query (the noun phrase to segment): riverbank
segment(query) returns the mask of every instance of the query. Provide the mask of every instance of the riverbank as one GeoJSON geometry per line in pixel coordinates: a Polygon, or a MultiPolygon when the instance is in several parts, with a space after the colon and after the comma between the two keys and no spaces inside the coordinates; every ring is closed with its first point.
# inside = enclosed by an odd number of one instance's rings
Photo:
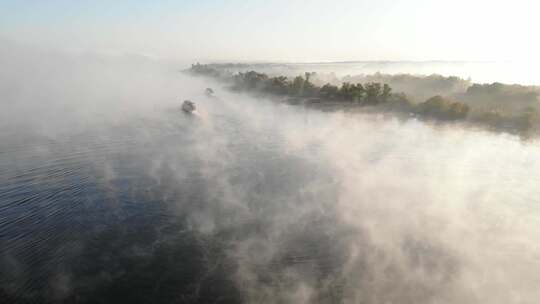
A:
{"type": "MultiPolygon", "coordinates": [[[[457,93],[452,96],[435,95],[422,102],[414,101],[404,92],[395,92],[389,84],[373,81],[361,83],[342,82],[340,86],[329,83],[322,85],[315,84],[316,73],[306,73],[291,80],[285,76],[272,76],[254,71],[233,73],[217,65],[208,65],[196,64],[186,71],[191,75],[212,77],[226,83],[231,90],[273,97],[289,104],[305,106],[328,111],[342,110],[349,111],[358,110],[364,112],[393,114],[405,119],[411,118],[446,124],[465,124],[495,132],[502,132],[520,136],[523,139],[532,139],[540,134],[540,115],[536,107],[538,95],[527,87],[495,83],[487,85],[472,84],[462,93],[457,93]]],[[[455,81],[455,77],[450,77],[450,81],[455,81]]]]}

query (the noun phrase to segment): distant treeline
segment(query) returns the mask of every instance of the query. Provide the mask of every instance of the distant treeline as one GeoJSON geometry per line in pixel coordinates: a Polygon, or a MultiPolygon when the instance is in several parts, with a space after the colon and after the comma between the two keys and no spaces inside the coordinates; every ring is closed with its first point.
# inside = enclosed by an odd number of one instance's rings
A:
{"type": "MultiPolygon", "coordinates": [[[[453,94],[465,92],[467,88],[471,86],[470,80],[463,79],[453,76],[448,77],[439,75],[431,75],[425,76],[406,74],[389,74],[376,73],[368,75],[364,75],[346,76],[341,79],[328,79],[330,82],[337,81],[337,83],[346,82],[356,83],[375,82],[387,83],[397,92],[405,92],[409,98],[416,101],[422,101],[436,95],[448,96],[452,96],[453,94]]],[[[319,77],[324,79],[325,74],[319,77]]]]}
{"type": "MultiPolygon", "coordinates": [[[[389,84],[376,81],[370,81],[362,83],[343,82],[339,85],[329,83],[316,85],[316,73],[307,73],[290,79],[284,76],[272,76],[254,71],[231,73],[221,67],[214,65],[204,65],[196,63],[187,71],[191,74],[209,76],[229,82],[233,90],[255,92],[286,97],[289,102],[315,106],[332,106],[352,108],[360,107],[376,111],[393,112],[426,120],[449,122],[450,121],[460,121],[497,131],[513,133],[528,138],[539,133],[540,127],[540,116],[537,110],[538,92],[527,87],[497,83],[484,85],[473,84],[463,89],[465,82],[456,77],[427,76],[429,82],[436,82],[441,89],[447,88],[462,87],[464,92],[455,92],[449,97],[435,95],[417,103],[402,92],[395,93],[389,84]],[[446,79],[450,83],[443,83],[446,79]],[[460,97],[460,101],[455,100],[460,97]]],[[[363,77],[370,80],[388,78],[390,82],[412,80],[418,85],[420,76],[395,76],[377,74],[363,77]]]]}

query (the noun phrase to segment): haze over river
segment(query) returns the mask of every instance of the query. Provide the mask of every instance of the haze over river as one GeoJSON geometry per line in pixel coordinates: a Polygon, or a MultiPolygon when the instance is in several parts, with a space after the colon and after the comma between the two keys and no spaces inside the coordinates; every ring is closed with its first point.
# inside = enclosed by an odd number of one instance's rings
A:
{"type": "Polygon", "coordinates": [[[540,280],[540,147],[537,141],[524,142],[515,137],[452,126],[432,126],[414,120],[402,121],[380,116],[311,110],[229,92],[221,85],[202,78],[190,78],[175,71],[176,67],[73,60],[57,69],[54,58],[24,71],[22,63],[13,63],[0,72],[2,109],[0,116],[0,298],[7,302],[96,303],[315,303],[538,303],[540,280]],[[184,98],[195,102],[199,110],[192,116],[179,110],[184,98]],[[205,97],[204,88],[213,87],[216,97],[205,97]]]}

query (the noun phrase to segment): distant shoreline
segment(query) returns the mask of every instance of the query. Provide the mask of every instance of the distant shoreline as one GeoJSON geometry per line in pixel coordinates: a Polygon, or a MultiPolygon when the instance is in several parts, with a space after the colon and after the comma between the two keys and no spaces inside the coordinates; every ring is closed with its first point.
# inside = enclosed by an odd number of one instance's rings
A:
{"type": "Polygon", "coordinates": [[[337,78],[333,79],[334,84],[315,73],[307,73],[290,79],[286,76],[272,76],[252,70],[244,72],[230,70],[252,66],[241,63],[213,64],[205,65],[193,64],[186,72],[192,75],[212,77],[228,84],[231,90],[280,97],[282,102],[322,109],[360,109],[365,112],[376,113],[387,113],[406,118],[412,117],[426,121],[432,121],[446,123],[462,123],[495,132],[502,132],[517,135],[524,139],[536,138],[540,133],[540,116],[539,112],[540,88],[532,86],[508,85],[499,83],[485,84],[477,84],[454,76],[446,77],[438,75],[422,76],[406,74],[391,75],[378,73],[371,75],[348,76],[341,79],[337,78]],[[405,91],[414,92],[415,98],[411,99],[405,91]],[[398,88],[397,93],[394,86],[398,88]]]}

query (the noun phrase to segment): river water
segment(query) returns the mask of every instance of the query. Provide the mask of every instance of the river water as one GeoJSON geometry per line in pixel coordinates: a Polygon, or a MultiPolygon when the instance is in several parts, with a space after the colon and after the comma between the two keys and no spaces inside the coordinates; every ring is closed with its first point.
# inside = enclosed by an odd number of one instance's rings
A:
{"type": "Polygon", "coordinates": [[[61,303],[523,303],[537,303],[540,296],[540,148],[536,141],[524,142],[515,137],[452,126],[430,126],[414,120],[405,121],[374,115],[320,112],[227,91],[222,85],[200,78],[189,78],[169,69],[127,69],[123,66],[109,69],[74,68],[47,78],[47,68],[2,92],[15,102],[6,102],[0,132],[0,296],[4,302],[61,303]],[[182,99],[196,101],[198,112],[190,116],[179,110],[182,99]],[[205,87],[213,87],[217,97],[203,96],[205,87]]]}

